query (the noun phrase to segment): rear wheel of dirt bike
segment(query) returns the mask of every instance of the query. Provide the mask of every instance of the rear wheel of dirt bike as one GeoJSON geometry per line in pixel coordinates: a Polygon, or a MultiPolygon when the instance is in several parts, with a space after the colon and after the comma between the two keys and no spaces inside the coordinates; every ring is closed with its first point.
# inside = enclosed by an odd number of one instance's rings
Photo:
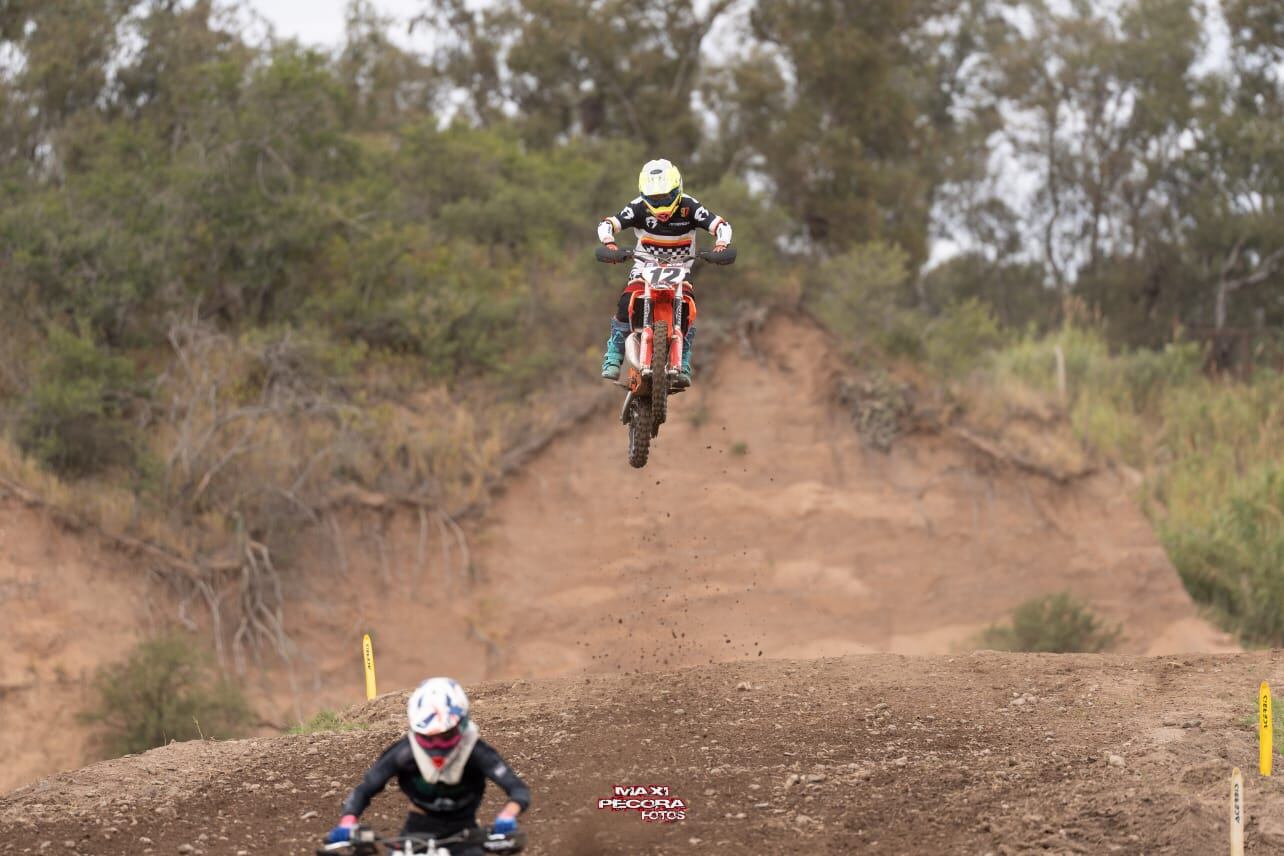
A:
{"type": "Polygon", "coordinates": [[[629,438],[629,464],[635,468],[641,468],[646,465],[649,453],[649,446],[653,430],[651,401],[640,399],[633,403],[628,424],[629,438]]]}
{"type": "Polygon", "coordinates": [[[651,406],[653,425],[652,437],[658,435],[659,428],[667,420],[667,400],[669,389],[668,371],[669,351],[669,329],[667,321],[655,322],[653,340],[651,406]]]}

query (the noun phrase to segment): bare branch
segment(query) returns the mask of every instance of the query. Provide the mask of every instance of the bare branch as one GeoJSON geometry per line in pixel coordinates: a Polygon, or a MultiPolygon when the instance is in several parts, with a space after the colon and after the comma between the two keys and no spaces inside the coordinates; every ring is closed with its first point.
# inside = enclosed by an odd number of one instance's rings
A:
{"type": "MultiPolygon", "coordinates": [[[[1237,279],[1225,280],[1226,291],[1232,292],[1244,287],[1259,285],[1270,277],[1284,260],[1284,247],[1280,247],[1261,261],[1253,272],[1237,279]]],[[[1238,255],[1242,240],[1236,247],[1235,254],[1238,255]]]]}

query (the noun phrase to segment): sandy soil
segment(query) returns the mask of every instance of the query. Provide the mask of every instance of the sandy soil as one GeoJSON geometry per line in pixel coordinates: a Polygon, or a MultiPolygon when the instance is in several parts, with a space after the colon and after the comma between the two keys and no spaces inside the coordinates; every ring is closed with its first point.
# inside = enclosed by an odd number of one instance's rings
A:
{"type": "Polygon", "coordinates": [[[969,648],[977,632],[1032,596],[1069,588],[1125,629],[1122,651],[1140,653],[1234,650],[1234,646],[1200,619],[1123,479],[1109,471],[1063,486],[1034,475],[993,469],[966,448],[938,437],[906,438],[888,456],[864,449],[846,417],[829,404],[831,355],[826,338],[804,323],[783,319],[762,336],[757,360],[727,352],[716,380],[676,399],[648,466],[637,472],[626,467],[626,431],[607,417],[558,444],[513,482],[476,538],[488,634],[499,642],[500,654],[488,676],[509,677],[676,666],[760,656],[815,657],[867,652],[942,653],[969,648]]]}
{"type": "Polygon", "coordinates": [[[0,652],[0,758],[0,792],[41,774],[85,763],[88,733],[76,722],[76,714],[85,707],[94,667],[123,657],[141,635],[154,626],[159,613],[144,572],[133,561],[98,544],[95,538],[72,535],[40,513],[0,495],[0,652]]]}
{"type": "MultiPolygon", "coordinates": [[[[446,523],[402,511],[337,514],[306,539],[288,581],[287,623],[295,643],[287,667],[269,656],[242,677],[262,718],[281,725],[362,699],[360,636],[373,634],[381,689],[410,686],[429,673],[448,672],[468,681],[651,671],[716,662],[886,652],[924,654],[966,651],[978,631],[1030,596],[1069,588],[1125,628],[1122,653],[1213,652],[1235,647],[1200,619],[1121,477],[1107,471],[1066,485],[994,466],[943,437],[905,438],[888,456],[863,449],[846,416],[830,404],[830,344],[816,328],[780,318],[759,338],[755,357],[726,348],[716,378],[698,377],[696,389],[677,398],[646,470],[627,467],[625,430],[608,411],[554,444],[513,480],[462,542],[446,523]]],[[[7,501],[0,505],[0,595],[6,608],[0,739],[8,761],[0,770],[0,791],[83,760],[85,735],[75,721],[92,667],[120,658],[144,629],[174,616],[174,603],[146,585],[146,569],[7,501]]]]}
{"type": "MultiPolygon", "coordinates": [[[[1284,852],[1284,793],[1257,775],[1253,717],[1257,682],[1284,679],[1280,653],[1157,658],[981,654],[917,657],[881,654],[806,661],[759,660],[667,672],[495,683],[474,689],[475,715],[484,733],[534,787],[534,806],[525,820],[535,854],[715,853],[1206,854],[1226,852],[1229,771],[1237,765],[1246,772],[1248,854],[1284,852]],[[669,825],[644,823],[637,814],[596,810],[616,785],[663,785],[687,803],[687,819],[669,825]]],[[[377,752],[400,734],[404,694],[378,699],[355,714],[367,730],[300,737],[180,744],[58,776],[0,798],[0,853],[165,854],[305,853],[337,818],[339,800],[377,752]]],[[[377,798],[366,820],[384,829],[398,825],[405,803],[393,789],[377,798]]],[[[491,792],[485,810],[497,810],[499,795],[491,792]]]]}
{"type": "Polygon", "coordinates": [[[785,318],[759,337],[752,358],[729,346],[718,358],[719,375],[676,398],[649,465],[639,472],[626,465],[626,433],[611,410],[580,426],[509,481],[480,524],[468,527],[468,552],[410,514],[351,516],[333,521],[300,562],[309,572],[295,583],[291,622],[300,650],[293,689],[276,669],[260,674],[259,693],[282,722],[361,700],[359,634],[371,632],[383,687],[412,685],[427,673],[450,672],[465,681],[667,668],[764,656],[802,658],[882,651],[925,654],[970,650],[977,633],[1029,597],[1070,588],[1124,629],[1122,652],[1149,654],[1238,650],[1230,639],[1201,620],[1121,476],[1107,471],[1065,485],[1010,469],[998,470],[962,444],[940,437],[904,438],[888,456],[864,449],[846,416],[831,404],[831,345],[813,325],[785,318]]]}

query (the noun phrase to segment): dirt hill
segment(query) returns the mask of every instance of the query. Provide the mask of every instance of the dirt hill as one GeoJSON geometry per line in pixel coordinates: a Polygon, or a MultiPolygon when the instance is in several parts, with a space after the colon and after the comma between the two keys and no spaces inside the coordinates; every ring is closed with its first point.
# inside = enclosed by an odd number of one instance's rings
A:
{"type": "Polygon", "coordinates": [[[293,617],[301,648],[312,657],[311,704],[344,705],[358,701],[361,686],[355,639],[363,627],[372,630],[384,686],[411,686],[427,672],[449,671],[468,681],[667,668],[764,656],[802,658],[882,651],[928,654],[968,650],[977,632],[1029,597],[1069,588],[1123,628],[1122,652],[1143,654],[1236,651],[1233,642],[1201,620],[1121,475],[1107,470],[1062,484],[1012,467],[1000,467],[966,443],[944,436],[906,437],[886,455],[864,448],[846,413],[833,404],[833,346],[819,330],[804,321],[781,318],[755,338],[751,355],[730,344],[720,353],[718,374],[677,399],[645,470],[627,467],[625,433],[612,409],[574,429],[509,481],[480,524],[469,528],[466,557],[451,539],[423,550],[423,522],[409,515],[342,522],[344,548],[319,538],[293,617]],[[334,592],[341,592],[345,610],[333,609],[334,592]]]}
{"type": "MultiPolygon", "coordinates": [[[[760,660],[633,675],[603,675],[487,685],[473,689],[480,728],[534,786],[534,807],[525,820],[534,854],[691,853],[1207,854],[1225,852],[1229,774],[1233,764],[1246,770],[1249,854],[1284,849],[1284,794],[1257,777],[1253,717],[1257,681],[1284,678],[1279,654],[1150,658],[980,654],[928,657],[870,655],[806,661],[760,660]],[[663,785],[687,803],[688,818],[668,825],[646,823],[636,814],[597,810],[616,785],[663,785]]],[[[337,817],[339,801],[377,752],[401,733],[404,695],[395,693],[354,711],[367,730],[296,737],[180,744],[57,776],[0,798],[0,853],[163,854],[306,853],[337,817]]],[[[378,797],[366,819],[385,829],[400,823],[405,801],[394,790],[378,797]]],[[[499,798],[492,792],[485,810],[498,810],[499,798]]]]}
{"type": "MultiPolygon", "coordinates": [[[[651,671],[727,661],[833,656],[871,652],[942,654],[969,649],[976,632],[1031,596],[1069,588],[1123,627],[1122,653],[1144,654],[1234,650],[1229,640],[1200,620],[1121,476],[1107,470],[1065,484],[1001,465],[946,436],[908,437],[886,454],[864,449],[845,412],[833,404],[833,345],[816,327],[783,317],[756,336],[750,353],[728,344],[718,357],[718,372],[678,398],[646,470],[631,470],[625,460],[625,434],[611,408],[579,425],[512,478],[480,522],[456,528],[452,521],[389,509],[335,514],[308,538],[288,580],[287,624],[294,642],[288,667],[270,657],[246,673],[245,683],[262,717],[285,725],[324,707],[345,707],[361,699],[359,635],[373,633],[381,688],[411,686],[428,673],[449,672],[470,683],[487,680],[651,671]]],[[[0,791],[84,760],[84,736],[74,716],[86,700],[86,679],[96,665],[119,658],[149,627],[177,616],[180,604],[147,581],[147,568],[6,499],[0,507],[0,591],[9,617],[2,632],[8,651],[0,719],[9,762],[0,773],[0,791]]]]}
{"type": "Polygon", "coordinates": [[[757,656],[810,657],[870,652],[945,653],[967,647],[979,630],[1030,597],[1069,588],[1125,628],[1124,652],[1145,653],[1229,650],[1227,640],[1200,620],[1123,478],[1108,471],[1065,484],[993,464],[960,441],[938,436],[907,438],[886,455],[864,449],[847,415],[831,404],[835,359],[827,339],[805,322],[782,319],[759,336],[754,357],[728,347],[717,378],[676,401],[647,468],[637,472],[625,466],[625,433],[618,423],[604,417],[553,448],[513,482],[477,538],[485,605],[482,624],[499,649],[488,675],[504,677],[684,665],[757,656]]]}

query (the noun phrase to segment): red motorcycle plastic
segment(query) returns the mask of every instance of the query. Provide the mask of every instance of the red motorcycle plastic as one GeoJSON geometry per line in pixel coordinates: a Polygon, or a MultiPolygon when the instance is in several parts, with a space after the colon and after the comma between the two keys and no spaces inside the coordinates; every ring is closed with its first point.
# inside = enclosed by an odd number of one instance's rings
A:
{"type": "MultiPolygon", "coordinates": [[[[629,429],[629,463],[636,468],[644,467],[649,457],[650,441],[658,435],[661,425],[666,421],[668,396],[684,389],[677,383],[683,360],[684,337],[682,332],[684,312],[693,311],[694,305],[688,298],[690,270],[696,259],[679,262],[667,261],[642,251],[620,250],[598,247],[596,257],[599,261],[613,263],[629,260],[639,261],[638,272],[643,288],[634,293],[629,312],[632,331],[625,344],[626,373],[621,382],[628,390],[621,413],[621,420],[629,429]]],[[[729,247],[723,250],[700,252],[696,258],[713,264],[726,265],[735,262],[736,250],[729,247]]]]}

